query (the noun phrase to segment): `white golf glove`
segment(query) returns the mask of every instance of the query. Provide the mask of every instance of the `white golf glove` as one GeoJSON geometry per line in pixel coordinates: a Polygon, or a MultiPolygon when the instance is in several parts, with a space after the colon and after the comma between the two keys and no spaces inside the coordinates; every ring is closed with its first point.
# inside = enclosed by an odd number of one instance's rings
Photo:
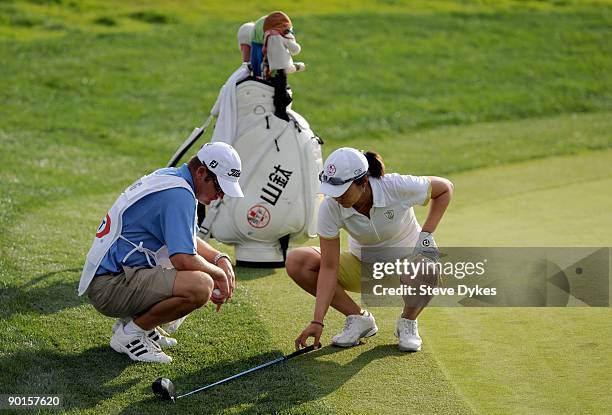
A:
{"type": "Polygon", "coordinates": [[[302,62],[294,62],[295,70],[295,72],[301,72],[305,70],[306,68],[306,64],[302,62]]]}
{"type": "Polygon", "coordinates": [[[435,262],[439,262],[439,251],[434,239],[432,233],[423,231],[420,232],[418,241],[415,247],[413,252],[413,256],[415,257],[420,254],[430,259],[435,262]]]}

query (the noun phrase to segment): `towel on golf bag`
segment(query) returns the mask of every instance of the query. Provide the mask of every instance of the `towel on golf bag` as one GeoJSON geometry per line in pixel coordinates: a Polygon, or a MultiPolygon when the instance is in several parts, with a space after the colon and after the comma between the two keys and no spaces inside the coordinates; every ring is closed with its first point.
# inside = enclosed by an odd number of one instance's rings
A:
{"type": "Polygon", "coordinates": [[[211,141],[214,142],[220,141],[232,145],[236,135],[237,121],[236,84],[250,75],[250,71],[247,62],[244,62],[227,80],[221,89],[216,101],[210,113],[217,118],[211,141]]]}

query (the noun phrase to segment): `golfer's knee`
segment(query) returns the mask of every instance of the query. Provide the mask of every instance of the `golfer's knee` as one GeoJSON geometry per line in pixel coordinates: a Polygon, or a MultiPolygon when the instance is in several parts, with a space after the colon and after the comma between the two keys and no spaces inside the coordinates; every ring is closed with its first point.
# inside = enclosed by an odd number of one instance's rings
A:
{"type": "Polygon", "coordinates": [[[180,274],[181,280],[180,291],[176,293],[177,296],[181,296],[191,305],[192,309],[196,309],[202,307],[209,299],[214,288],[214,283],[211,277],[206,273],[199,271],[182,271],[180,274]]]}
{"type": "Polygon", "coordinates": [[[214,282],[208,274],[202,272],[198,284],[194,288],[194,295],[192,299],[193,303],[196,308],[202,307],[210,299],[212,292],[214,288],[214,282]]]}
{"type": "Polygon", "coordinates": [[[286,266],[287,273],[291,278],[295,280],[298,275],[303,267],[304,260],[303,259],[303,253],[298,250],[293,250],[288,253],[285,264],[286,266]]]}
{"type": "Polygon", "coordinates": [[[305,271],[312,269],[316,264],[318,258],[316,258],[316,252],[309,248],[297,248],[288,253],[285,265],[288,275],[295,281],[304,277],[305,271]]]}

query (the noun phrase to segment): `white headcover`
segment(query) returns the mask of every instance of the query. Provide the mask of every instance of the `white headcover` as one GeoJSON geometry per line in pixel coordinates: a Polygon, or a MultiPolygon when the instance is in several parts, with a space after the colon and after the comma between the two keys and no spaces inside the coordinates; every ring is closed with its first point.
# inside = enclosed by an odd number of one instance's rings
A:
{"type": "Polygon", "coordinates": [[[254,22],[248,22],[241,25],[237,33],[238,46],[245,44],[250,46],[254,30],[255,24],[254,22]]]}

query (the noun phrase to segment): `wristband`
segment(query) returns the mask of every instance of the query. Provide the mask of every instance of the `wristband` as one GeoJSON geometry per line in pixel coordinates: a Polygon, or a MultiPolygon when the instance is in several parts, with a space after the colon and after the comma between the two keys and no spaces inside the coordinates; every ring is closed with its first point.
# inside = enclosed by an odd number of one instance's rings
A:
{"type": "Polygon", "coordinates": [[[231,259],[229,255],[225,253],[220,252],[215,256],[213,261],[214,265],[218,265],[218,262],[223,258],[227,258],[231,263],[231,259]]]}
{"type": "Polygon", "coordinates": [[[314,324],[319,325],[323,328],[325,327],[323,323],[315,320],[313,320],[312,319],[311,324],[314,324]]]}

